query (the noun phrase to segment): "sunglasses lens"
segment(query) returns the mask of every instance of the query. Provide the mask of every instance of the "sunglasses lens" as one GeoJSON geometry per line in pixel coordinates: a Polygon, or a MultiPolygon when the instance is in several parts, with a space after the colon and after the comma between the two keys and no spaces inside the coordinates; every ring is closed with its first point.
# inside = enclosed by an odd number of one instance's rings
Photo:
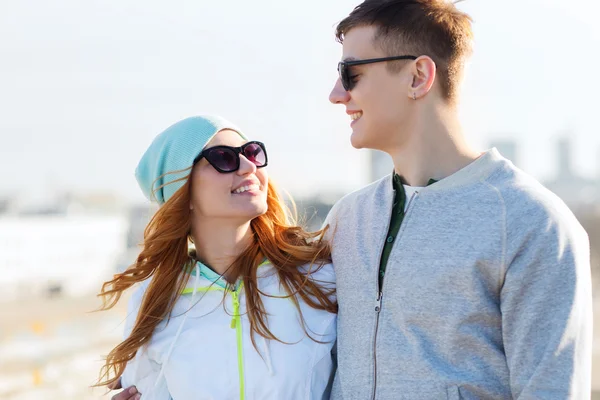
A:
{"type": "Polygon", "coordinates": [[[352,89],[351,80],[349,76],[348,67],[342,62],[341,61],[338,65],[338,71],[340,78],[340,79],[345,90],[348,91],[352,89]]]}
{"type": "Polygon", "coordinates": [[[250,162],[254,163],[258,167],[263,167],[266,163],[266,153],[264,149],[259,144],[255,143],[248,143],[244,148],[244,155],[250,162]]]}
{"type": "Polygon", "coordinates": [[[234,171],[238,169],[238,163],[239,157],[233,150],[225,148],[216,148],[210,150],[206,155],[207,160],[214,166],[221,170],[226,172],[230,172],[234,171]]]}

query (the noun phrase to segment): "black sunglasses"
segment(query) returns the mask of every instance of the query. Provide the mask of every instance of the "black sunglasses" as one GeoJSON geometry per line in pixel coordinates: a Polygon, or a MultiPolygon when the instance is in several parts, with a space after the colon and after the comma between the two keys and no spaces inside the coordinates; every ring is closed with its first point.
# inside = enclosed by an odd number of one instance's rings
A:
{"type": "Polygon", "coordinates": [[[409,55],[405,55],[403,56],[399,56],[379,58],[359,60],[342,61],[338,63],[338,73],[343,86],[346,91],[350,91],[354,88],[355,84],[353,80],[353,76],[350,75],[349,68],[353,66],[369,64],[387,61],[402,60],[416,60],[417,57],[409,55]]]}
{"type": "Polygon", "coordinates": [[[251,162],[256,165],[257,169],[267,166],[267,153],[263,142],[251,141],[239,147],[223,146],[225,145],[211,147],[204,150],[194,159],[194,164],[204,158],[220,173],[229,173],[237,171],[240,167],[240,155],[242,155],[251,162]]]}

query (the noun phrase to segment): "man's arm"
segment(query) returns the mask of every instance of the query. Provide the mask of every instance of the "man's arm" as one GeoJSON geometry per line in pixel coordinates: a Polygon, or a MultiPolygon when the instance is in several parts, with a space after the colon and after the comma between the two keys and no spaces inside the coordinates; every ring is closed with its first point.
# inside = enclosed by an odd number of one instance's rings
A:
{"type": "Polygon", "coordinates": [[[518,238],[521,242],[518,248],[512,250],[513,258],[509,261],[501,294],[501,307],[503,322],[503,339],[510,375],[511,390],[515,399],[572,399],[589,398],[591,388],[592,312],[591,279],[589,251],[589,241],[585,232],[573,217],[562,221],[539,221],[535,229],[528,229],[527,234],[514,229],[508,232],[507,241],[509,247],[518,238]]]}

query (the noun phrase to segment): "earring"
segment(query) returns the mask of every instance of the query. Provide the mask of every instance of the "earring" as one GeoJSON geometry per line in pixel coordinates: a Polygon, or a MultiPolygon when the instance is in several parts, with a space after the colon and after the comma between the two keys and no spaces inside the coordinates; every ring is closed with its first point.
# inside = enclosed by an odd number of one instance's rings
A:
{"type": "Polygon", "coordinates": [[[413,93],[413,100],[416,100],[416,93],[413,93]]]}

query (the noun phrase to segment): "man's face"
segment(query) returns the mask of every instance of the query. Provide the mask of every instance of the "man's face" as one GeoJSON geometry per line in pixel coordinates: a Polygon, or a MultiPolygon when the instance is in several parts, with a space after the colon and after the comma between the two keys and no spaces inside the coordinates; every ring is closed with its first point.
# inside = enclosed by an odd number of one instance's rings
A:
{"type": "MultiPolygon", "coordinates": [[[[349,75],[353,77],[355,85],[349,92],[345,90],[339,78],[329,96],[330,101],[335,104],[343,104],[351,118],[351,126],[352,130],[351,143],[356,148],[368,148],[388,151],[403,141],[401,132],[407,128],[409,111],[412,107],[409,91],[413,80],[413,76],[408,65],[411,61],[398,61],[406,64],[399,73],[390,73],[386,67],[388,62],[383,62],[350,67],[349,75]]],[[[342,60],[347,61],[386,57],[390,56],[374,45],[374,36],[376,32],[376,28],[372,26],[354,27],[344,36],[342,60]]]]}

